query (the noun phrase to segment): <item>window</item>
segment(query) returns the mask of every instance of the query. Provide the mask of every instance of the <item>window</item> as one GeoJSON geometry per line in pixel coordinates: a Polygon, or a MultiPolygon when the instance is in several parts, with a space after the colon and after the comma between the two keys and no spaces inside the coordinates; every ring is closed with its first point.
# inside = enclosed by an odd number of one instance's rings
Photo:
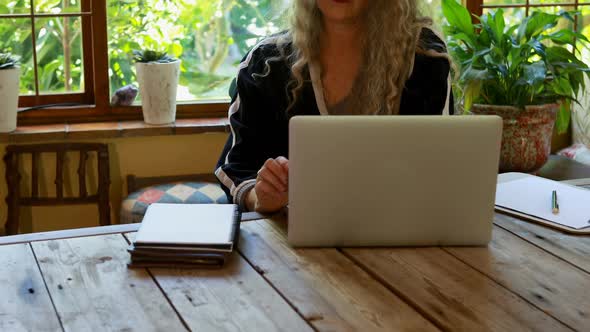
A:
{"type": "Polygon", "coordinates": [[[442,30],[444,20],[444,16],[441,9],[441,0],[423,0],[423,8],[421,8],[421,13],[426,16],[430,17],[433,21],[432,28],[436,31],[442,33],[443,29],[442,30]]]}
{"type": "Polygon", "coordinates": [[[79,0],[61,1],[48,1],[15,0],[11,1],[0,1],[0,50],[8,51],[21,57],[21,106],[34,106],[42,104],[65,103],[93,104],[92,43],[90,32],[90,21],[92,13],[87,0],[83,5],[79,0]]]}
{"type": "Polygon", "coordinates": [[[177,99],[180,102],[227,100],[229,84],[236,74],[237,65],[250,48],[255,45],[259,38],[279,31],[285,27],[287,10],[291,0],[225,0],[139,1],[108,0],[108,33],[111,92],[125,85],[133,83],[135,79],[134,69],[131,65],[130,56],[132,50],[145,48],[165,50],[182,60],[182,66],[177,99]]]}
{"type": "Polygon", "coordinates": [[[42,109],[19,113],[19,124],[71,121],[86,121],[141,118],[139,99],[137,105],[129,107],[114,107],[110,105],[111,96],[117,89],[129,84],[135,84],[135,71],[131,55],[133,50],[149,48],[163,50],[182,60],[178,97],[178,117],[225,116],[229,102],[228,89],[242,56],[262,37],[285,28],[287,9],[291,0],[29,0],[0,0],[0,51],[8,51],[21,57],[21,97],[18,104],[24,108],[53,105],[42,109]]]}
{"type": "MultiPolygon", "coordinates": [[[[567,11],[577,11],[580,15],[576,15],[574,23],[563,19],[561,23],[564,28],[568,26],[572,28],[576,31],[590,38],[590,1],[582,0],[466,0],[466,7],[473,13],[477,15],[501,8],[508,14],[504,16],[509,18],[508,25],[513,25],[520,21],[534,11],[541,11],[549,13],[557,13],[562,10],[567,11]]],[[[590,61],[590,53],[587,48],[581,47],[576,47],[581,52],[582,60],[586,62],[590,61]]]]}

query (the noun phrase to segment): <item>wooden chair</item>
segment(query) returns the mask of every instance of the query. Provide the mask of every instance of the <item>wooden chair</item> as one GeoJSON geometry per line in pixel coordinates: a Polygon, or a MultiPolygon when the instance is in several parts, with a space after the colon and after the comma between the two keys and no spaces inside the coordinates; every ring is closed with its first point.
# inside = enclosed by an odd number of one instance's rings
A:
{"type": "Polygon", "coordinates": [[[139,177],[132,175],[127,175],[127,189],[128,195],[122,202],[120,214],[120,223],[130,223],[141,222],[148,206],[153,203],[200,204],[223,204],[228,203],[227,198],[220,186],[214,174],[192,174],[190,175],[167,176],[155,177],[139,177]]]}
{"type": "Polygon", "coordinates": [[[5,175],[8,188],[8,193],[6,200],[8,208],[5,229],[7,235],[17,234],[19,229],[19,207],[24,206],[41,206],[82,204],[97,203],[99,211],[99,225],[110,225],[109,185],[110,186],[108,145],[96,143],[56,143],[54,144],[15,145],[7,145],[4,160],[6,166],[6,171],[5,175]],[[56,157],[56,176],[55,183],[56,193],[55,197],[39,197],[39,166],[41,154],[54,153],[56,157]],[[64,163],[67,152],[79,152],[79,162],[77,170],[79,183],[78,195],[74,197],[64,197],[64,163]],[[31,197],[23,197],[20,188],[21,175],[19,171],[20,155],[30,154],[32,163],[31,172],[31,197]],[[87,165],[88,157],[91,152],[96,152],[98,167],[98,186],[96,194],[89,194],[86,187],[87,165]]]}

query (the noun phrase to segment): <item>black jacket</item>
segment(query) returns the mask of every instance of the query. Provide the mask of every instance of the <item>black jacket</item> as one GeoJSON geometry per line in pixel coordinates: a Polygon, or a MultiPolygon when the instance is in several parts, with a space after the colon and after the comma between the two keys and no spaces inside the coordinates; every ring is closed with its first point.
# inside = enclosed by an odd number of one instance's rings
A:
{"type": "MultiPolygon", "coordinates": [[[[263,42],[252,49],[244,58],[239,67],[236,90],[233,94],[228,115],[231,128],[231,133],[220,157],[215,172],[229,200],[244,208],[245,193],[254,186],[257,173],[267,159],[282,156],[288,157],[288,121],[291,116],[300,115],[321,115],[320,109],[317,104],[313,86],[310,80],[306,82],[296,104],[287,114],[288,101],[286,84],[291,80],[291,73],[286,61],[268,61],[271,69],[267,76],[259,76],[265,72],[265,64],[269,59],[279,56],[277,45],[263,42]]],[[[401,99],[400,115],[441,115],[446,105],[453,115],[453,105],[452,94],[448,86],[450,65],[447,59],[416,54],[413,71],[404,88],[401,99]]],[[[444,43],[430,30],[424,29],[421,35],[422,44],[438,52],[447,52],[444,43]]]]}

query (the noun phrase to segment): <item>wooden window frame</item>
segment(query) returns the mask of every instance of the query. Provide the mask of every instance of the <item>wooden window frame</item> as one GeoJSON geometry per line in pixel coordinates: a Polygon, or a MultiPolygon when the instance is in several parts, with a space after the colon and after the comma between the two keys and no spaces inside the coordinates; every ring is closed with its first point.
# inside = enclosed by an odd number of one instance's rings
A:
{"type": "MultiPolygon", "coordinates": [[[[484,9],[499,8],[525,8],[525,15],[528,16],[531,8],[539,8],[560,6],[567,7],[574,7],[574,10],[578,10],[579,6],[590,6],[590,3],[585,2],[581,3],[577,0],[566,2],[559,2],[538,4],[532,3],[528,0],[521,4],[511,4],[501,5],[484,4],[484,0],[465,0],[465,5],[469,12],[478,16],[482,15],[484,9]]],[[[577,19],[576,17],[574,24],[577,25],[577,19]]],[[[576,28],[577,26],[573,27],[576,28]]]]}
{"type": "MultiPolygon", "coordinates": [[[[560,6],[565,7],[573,7],[573,10],[576,11],[583,6],[590,6],[590,2],[581,2],[577,0],[566,2],[558,2],[537,4],[535,3],[531,3],[530,0],[525,0],[525,2],[520,4],[484,4],[484,0],[464,0],[465,5],[469,12],[477,16],[481,16],[484,9],[505,8],[525,8],[525,16],[528,16],[532,8],[544,8],[560,6]]],[[[579,18],[577,14],[574,19],[574,30],[577,31],[579,18]]],[[[475,24],[477,20],[476,17],[472,17],[472,20],[475,24]]]]}
{"type": "MultiPolygon", "coordinates": [[[[108,46],[107,19],[107,0],[95,0],[81,1],[81,13],[65,14],[47,14],[33,13],[33,0],[31,0],[31,13],[22,15],[14,14],[9,16],[14,18],[25,17],[31,17],[34,30],[34,17],[51,17],[76,16],[82,18],[83,61],[84,65],[85,88],[83,93],[45,95],[27,96],[19,96],[19,107],[24,108],[35,107],[41,105],[64,103],[80,103],[80,106],[62,107],[58,106],[19,112],[18,117],[18,125],[36,125],[58,123],[74,123],[131,120],[142,120],[141,106],[110,106],[108,46]]],[[[177,118],[200,118],[223,117],[227,116],[228,102],[223,100],[214,100],[206,103],[178,103],[177,108],[177,118]]],[[[35,31],[33,30],[33,43],[35,43],[35,31]]],[[[35,83],[38,92],[38,78],[35,83]]],[[[0,17],[8,18],[8,15],[0,15],[0,17]]],[[[35,65],[35,73],[38,67],[35,65]]]]}

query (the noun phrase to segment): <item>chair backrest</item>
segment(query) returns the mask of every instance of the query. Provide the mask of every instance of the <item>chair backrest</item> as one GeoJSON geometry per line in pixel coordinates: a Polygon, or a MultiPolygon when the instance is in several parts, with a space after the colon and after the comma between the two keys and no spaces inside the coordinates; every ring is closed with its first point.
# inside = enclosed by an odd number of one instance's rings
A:
{"type": "Polygon", "coordinates": [[[5,229],[7,234],[17,234],[19,225],[19,206],[41,206],[60,205],[83,204],[96,203],[99,208],[99,225],[106,225],[110,224],[109,188],[110,182],[108,145],[98,143],[55,143],[53,144],[14,145],[7,146],[4,161],[6,165],[6,180],[8,187],[8,194],[6,199],[8,207],[8,214],[5,229]],[[39,167],[41,154],[55,153],[56,166],[55,197],[39,196],[39,167]],[[65,159],[68,152],[78,153],[79,157],[77,172],[79,185],[77,195],[70,197],[64,197],[64,169],[65,159]],[[20,155],[31,154],[31,187],[30,196],[24,197],[20,189],[20,182],[22,177],[19,171],[21,159],[20,155]],[[87,170],[89,154],[94,152],[97,154],[98,186],[96,193],[89,193],[86,184],[86,179],[89,173],[87,170]]]}

